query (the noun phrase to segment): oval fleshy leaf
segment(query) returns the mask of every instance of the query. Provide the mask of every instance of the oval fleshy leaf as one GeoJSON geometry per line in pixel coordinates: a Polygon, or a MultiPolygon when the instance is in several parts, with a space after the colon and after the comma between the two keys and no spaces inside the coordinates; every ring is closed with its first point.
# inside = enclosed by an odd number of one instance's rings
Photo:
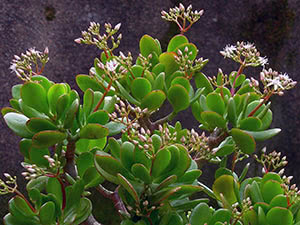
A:
{"type": "Polygon", "coordinates": [[[262,125],[262,124],[261,120],[255,117],[248,117],[246,118],[245,118],[241,120],[239,126],[240,124],[240,129],[244,130],[255,131],[259,130],[262,125]]]}
{"type": "Polygon", "coordinates": [[[171,104],[173,108],[176,113],[183,110],[187,109],[189,106],[189,95],[185,88],[181,85],[177,84],[174,84],[168,91],[168,99],[171,104]]]}
{"type": "Polygon", "coordinates": [[[187,49],[188,59],[192,61],[195,59],[198,53],[198,49],[197,48],[194,44],[190,43],[185,43],[181,45],[176,48],[174,52],[177,53],[179,49],[184,54],[185,54],[185,50],[187,49]]]}
{"type": "Polygon", "coordinates": [[[201,113],[201,117],[209,126],[212,130],[216,127],[225,129],[226,127],[226,122],[223,118],[222,116],[215,112],[211,111],[205,111],[201,113]]]}
{"type": "Polygon", "coordinates": [[[120,159],[122,164],[126,169],[131,170],[131,168],[134,163],[134,155],[135,145],[129,142],[124,142],[121,146],[120,159]]]}
{"type": "Polygon", "coordinates": [[[87,75],[77,75],[76,78],[76,82],[79,88],[84,92],[88,89],[90,88],[91,89],[94,91],[99,91],[103,93],[104,92],[104,88],[96,81],[91,77],[87,75]]]}
{"type": "Polygon", "coordinates": [[[208,79],[204,74],[200,72],[196,72],[194,75],[195,79],[195,83],[197,88],[205,88],[203,92],[203,93],[205,96],[212,92],[213,92],[213,87],[208,79]]]}
{"type": "Polygon", "coordinates": [[[167,167],[169,164],[171,157],[171,153],[166,149],[160,149],[155,156],[151,170],[151,176],[156,177],[160,175],[167,167]]]}
{"type": "Polygon", "coordinates": [[[171,86],[174,86],[172,85],[178,84],[184,87],[189,94],[191,87],[190,83],[188,79],[184,77],[177,77],[173,79],[171,83],[171,86]]]}
{"type": "Polygon", "coordinates": [[[136,177],[140,179],[144,182],[146,183],[144,184],[150,184],[152,180],[150,174],[149,170],[142,164],[138,163],[136,164],[135,164],[131,167],[131,171],[135,177],[136,177]]]}
{"type": "Polygon", "coordinates": [[[55,211],[55,204],[51,201],[49,201],[42,205],[39,212],[39,215],[41,222],[42,225],[50,225],[54,223],[56,218],[55,211]]]}
{"type": "Polygon", "coordinates": [[[34,147],[41,148],[47,148],[61,142],[66,139],[67,135],[64,133],[57,131],[42,131],[40,132],[35,134],[32,139],[32,143],[34,147]]]}
{"type": "Polygon", "coordinates": [[[39,112],[43,112],[46,114],[50,113],[49,112],[49,108],[46,91],[43,86],[38,83],[32,82],[27,82],[22,86],[21,91],[21,97],[24,103],[29,106],[39,111],[39,112]]]}
{"type": "Polygon", "coordinates": [[[27,127],[26,124],[29,119],[29,118],[23,115],[18,113],[11,112],[4,115],[4,119],[8,127],[16,134],[24,138],[30,138],[34,135],[33,134],[27,127]]]}
{"type": "Polygon", "coordinates": [[[96,124],[90,123],[81,128],[79,133],[79,137],[85,139],[99,139],[108,136],[109,132],[107,128],[100,125],[101,124],[96,124]]]}
{"type": "Polygon", "coordinates": [[[103,110],[99,110],[97,111],[92,113],[88,116],[87,121],[89,123],[95,123],[103,125],[107,124],[108,120],[109,122],[109,117],[107,112],[103,110]]]}
{"type": "Polygon", "coordinates": [[[117,176],[120,183],[128,192],[133,198],[136,202],[137,203],[139,203],[139,197],[136,191],[132,185],[124,176],[119,173],[118,172],[117,176]]]}
{"type": "Polygon", "coordinates": [[[131,92],[134,97],[139,100],[142,100],[151,90],[152,89],[151,84],[146,78],[142,77],[139,77],[132,81],[131,86],[131,92]]]}
{"type": "Polygon", "coordinates": [[[154,90],[147,94],[143,99],[142,103],[141,104],[141,109],[148,108],[149,111],[152,111],[157,109],[162,106],[166,98],[166,96],[164,92],[160,90],[154,90]]]}
{"type": "Polygon", "coordinates": [[[251,154],[255,151],[256,145],[256,144],[253,137],[244,131],[241,130],[236,128],[233,128],[230,133],[232,136],[236,144],[241,150],[243,152],[246,154],[251,154]]]}
{"type": "Polygon", "coordinates": [[[233,176],[229,175],[222,175],[216,179],[213,185],[213,191],[216,197],[220,200],[221,200],[220,194],[222,194],[224,197],[231,205],[237,201],[234,191],[234,181],[235,183],[233,176]]]}
{"type": "Polygon", "coordinates": [[[265,182],[261,188],[261,192],[264,200],[265,200],[266,203],[270,203],[272,199],[276,196],[284,193],[284,191],[281,185],[278,181],[270,180],[266,182],[265,182]]]}
{"type": "Polygon", "coordinates": [[[167,52],[169,53],[163,53],[159,56],[159,60],[161,64],[163,64],[165,67],[165,71],[166,77],[170,76],[171,75],[176,71],[179,69],[179,65],[176,63],[175,58],[176,54],[172,52],[167,52]]]}
{"type": "Polygon", "coordinates": [[[153,52],[154,52],[158,55],[162,54],[161,53],[160,49],[158,45],[154,39],[150,36],[148,35],[144,35],[140,40],[139,47],[140,45],[140,51],[143,56],[146,57],[153,52]]]}
{"type": "Polygon", "coordinates": [[[207,105],[210,110],[215,112],[221,115],[223,115],[225,111],[225,104],[220,94],[216,93],[211,93],[206,96],[206,101],[207,105]]]}
{"type": "Polygon", "coordinates": [[[67,93],[67,88],[65,84],[53,84],[48,91],[47,96],[49,105],[52,113],[56,113],[57,102],[60,96],[61,96],[67,93]]]}
{"type": "Polygon", "coordinates": [[[270,225],[279,225],[277,224],[292,225],[293,223],[293,215],[290,210],[285,208],[279,207],[275,207],[271,209],[270,209],[266,216],[267,220],[270,225]]]}
{"type": "Polygon", "coordinates": [[[195,207],[192,211],[191,215],[189,219],[190,224],[193,225],[201,225],[208,224],[212,217],[212,211],[209,206],[205,203],[201,203],[195,207]]]}
{"type": "Polygon", "coordinates": [[[26,126],[27,126],[29,130],[35,133],[45,130],[56,130],[58,129],[55,124],[50,121],[50,120],[38,118],[32,118],[26,122],[26,126]]]}
{"type": "Polygon", "coordinates": [[[281,132],[281,129],[277,128],[273,128],[275,129],[271,129],[262,131],[249,131],[245,130],[245,132],[252,136],[256,141],[263,141],[268,139],[276,135],[280,132],[281,132]]]}
{"type": "Polygon", "coordinates": [[[167,48],[167,52],[171,52],[176,50],[179,46],[183,44],[188,43],[188,38],[183,35],[179,34],[175,36],[170,40],[167,48]]]}

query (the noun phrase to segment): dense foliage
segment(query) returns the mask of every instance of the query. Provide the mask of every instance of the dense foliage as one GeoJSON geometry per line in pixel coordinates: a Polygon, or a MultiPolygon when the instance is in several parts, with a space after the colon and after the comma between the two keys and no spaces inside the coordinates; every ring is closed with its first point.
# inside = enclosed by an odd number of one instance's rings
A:
{"type": "Polygon", "coordinates": [[[204,11],[193,11],[190,5],[187,9],[181,4],[168,12],[162,11],[162,17],[177,24],[181,32],[170,40],[166,50],[162,50],[159,41],[148,35],[141,37],[139,45],[140,53],[135,62],[130,53],[115,55],[114,50],[119,46],[122,36],[113,37],[120,30],[120,23],[114,27],[108,23],[104,26],[105,34],[100,33],[100,24],[92,22],[87,31],[82,32],[82,37],[74,41],[80,44],[96,45],[101,51],[101,57],[95,59],[88,75],[76,75],[76,83],[83,93],[82,97],[66,83],[55,83],[44,77],[44,68],[48,60],[48,48],[43,52],[31,49],[13,59],[11,68],[23,82],[12,87],[11,107],[3,107],[2,113],[7,126],[17,135],[22,137],[19,146],[24,159],[23,166],[26,171],[22,173],[27,181],[28,199],[18,191],[16,178],[6,173],[6,181],[0,181],[1,194],[14,193],[14,197],[9,202],[9,212],[4,218],[5,225],[97,224],[92,214],[92,204],[88,197],[92,188],[113,201],[124,225],[140,224],[159,225],[219,225],[232,224],[257,225],[300,224],[300,199],[297,187],[290,184],[291,177],[284,176],[282,168],[287,164],[286,158],[275,152],[267,153],[265,149],[256,155],[256,142],[271,138],[280,132],[279,128],[268,129],[272,122],[272,115],[270,97],[274,95],[283,95],[286,90],[293,88],[297,84],[286,75],[266,68],[267,61],[251,43],[239,42],[235,45],[227,45],[220,54],[238,63],[238,70],[225,75],[220,68],[216,76],[208,77],[200,71],[208,63],[207,59],[197,58],[198,48],[184,35],[201,16],[204,11]],[[249,163],[239,175],[235,171],[236,163],[253,156],[263,167],[262,177],[247,177],[249,163]],[[179,121],[173,121],[176,115],[189,107],[204,133],[200,134],[194,130],[185,129],[179,121]],[[219,165],[213,186],[209,187],[201,182],[202,166],[205,162],[219,165]],[[243,74],[247,67],[263,67],[260,77],[260,82],[243,74]],[[161,114],[158,110],[165,104],[171,105],[169,114],[156,120],[161,114]],[[107,190],[102,184],[106,180],[116,185],[116,190],[107,190]],[[208,198],[190,198],[195,192],[204,192],[208,198]],[[210,200],[219,203],[210,205],[210,200]]]}

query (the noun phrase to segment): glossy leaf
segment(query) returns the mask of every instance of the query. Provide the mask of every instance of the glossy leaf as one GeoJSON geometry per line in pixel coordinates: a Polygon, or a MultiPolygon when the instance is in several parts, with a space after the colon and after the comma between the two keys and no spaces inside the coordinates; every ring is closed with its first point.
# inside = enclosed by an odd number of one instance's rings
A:
{"type": "Polygon", "coordinates": [[[131,183],[123,176],[119,173],[118,172],[117,176],[120,183],[128,192],[133,198],[136,202],[137,203],[139,203],[139,197],[137,193],[131,183]]]}
{"type": "Polygon", "coordinates": [[[169,150],[165,149],[160,149],[155,156],[151,170],[151,176],[156,177],[158,177],[167,167],[168,166],[171,159],[171,154],[169,150]]]}
{"type": "Polygon", "coordinates": [[[129,101],[131,103],[138,106],[140,105],[140,102],[130,95],[126,89],[117,81],[116,80],[116,84],[119,90],[123,97],[129,101]]]}
{"type": "Polygon", "coordinates": [[[281,129],[277,128],[273,128],[275,129],[271,129],[262,131],[246,131],[245,129],[245,132],[252,136],[256,141],[263,141],[271,138],[281,132],[281,129]]]}
{"type": "Polygon", "coordinates": [[[244,130],[255,131],[259,130],[262,125],[262,124],[261,120],[255,117],[248,117],[246,118],[241,120],[239,124],[240,125],[240,129],[244,130]]]}
{"type": "Polygon", "coordinates": [[[134,164],[131,168],[131,172],[132,172],[134,176],[138,178],[144,182],[146,183],[144,184],[150,184],[152,180],[150,174],[149,170],[142,164],[138,163],[136,164],[134,164]]]}
{"type": "Polygon", "coordinates": [[[86,92],[86,90],[90,88],[91,90],[96,91],[101,91],[102,93],[104,92],[104,88],[94,79],[90,76],[86,75],[77,75],[76,78],[76,82],[79,88],[84,92],[86,92]]]}
{"type": "Polygon", "coordinates": [[[109,130],[109,134],[107,135],[112,136],[118,134],[123,130],[127,128],[126,127],[124,124],[118,122],[114,122],[112,121],[108,123],[103,126],[109,130]]]}
{"type": "Polygon", "coordinates": [[[65,84],[61,83],[62,84],[55,84],[50,87],[47,93],[47,97],[49,105],[51,112],[55,114],[56,112],[57,102],[60,96],[61,96],[67,93],[67,89],[65,84]]]}
{"type": "Polygon", "coordinates": [[[220,194],[222,193],[225,199],[231,204],[235,203],[237,200],[234,191],[234,181],[235,183],[233,176],[227,175],[222,175],[216,179],[213,185],[213,191],[219,200],[221,200],[220,194]]]}
{"type": "Polygon", "coordinates": [[[202,225],[206,224],[211,220],[212,216],[212,211],[206,203],[201,203],[195,207],[192,211],[191,216],[190,215],[189,221],[191,225],[202,225]]]}
{"type": "Polygon", "coordinates": [[[134,79],[131,84],[131,92],[133,96],[134,97],[139,100],[141,101],[152,89],[151,84],[146,78],[142,77],[137,77],[139,78],[134,79]]]}
{"type": "Polygon", "coordinates": [[[168,90],[168,99],[172,106],[174,111],[177,113],[178,112],[184,110],[189,107],[189,95],[185,88],[181,85],[175,84],[168,90]]]}
{"type": "Polygon", "coordinates": [[[209,126],[212,130],[216,127],[225,129],[226,127],[226,122],[221,115],[215,112],[211,111],[205,111],[201,113],[201,117],[209,126]]]}
{"type": "Polygon", "coordinates": [[[201,72],[197,72],[194,74],[196,86],[198,88],[205,88],[203,93],[205,96],[212,92],[213,90],[213,88],[210,82],[206,76],[202,73],[201,72]]]}
{"type": "Polygon", "coordinates": [[[160,90],[154,90],[149,93],[144,97],[142,102],[141,104],[141,108],[148,108],[149,111],[153,111],[161,107],[164,102],[166,98],[166,96],[164,92],[160,90]]]}
{"type": "Polygon", "coordinates": [[[34,133],[35,133],[46,130],[56,130],[58,129],[55,124],[50,121],[50,120],[39,118],[32,118],[26,122],[26,125],[29,130],[34,133]]]}
{"type": "Polygon", "coordinates": [[[215,112],[221,115],[223,115],[225,111],[225,104],[220,94],[216,93],[211,93],[206,96],[206,101],[207,105],[210,110],[215,112]]]}
{"type": "Polygon", "coordinates": [[[171,52],[176,50],[174,49],[178,49],[176,48],[183,44],[188,43],[188,38],[183,35],[179,34],[175,36],[169,41],[169,43],[167,48],[167,52],[171,52]]]}
{"type": "Polygon", "coordinates": [[[129,142],[125,142],[121,145],[120,158],[121,162],[124,167],[129,170],[131,170],[131,168],[134,163],[134,153],[135,145],[129,142]]]}
{"type": "Polygon", "coordinates": [[[74,120],[78,111],[79,107],[79,100],[77,99],[75,99],[72,103],[68,110],[66,114],[66,117],[64,121],[64,128],[66,128],[67,129],[72,127],[74,122],[74,120]]]}
{"type": "Polygon", "coordinates": [[[60,183],[57,178],[51,177],[49,177],[48,182],[46,188],[47,192],[50,193],[54,194],[59,202],[60,204],[61,205],[62,205],[63,197],[62,187],[60,183]]]}
{"type": "Polygon", "coordinates": [[[93,107],[94,101],[93,103],[94,97],[94,93],[91,88],[87,89],[84,93],[83,100],[83,109],[85,116],[88,116],[91,112],[93,107]]]}
{"type": "Polygon", "coordinates": [[[49,113],[49,107],[47,97],[47,93],[43,86],[38,83],[32,82],[27,82],[22,86],[21,91],[21,97],[24,103],[29,106],[39,111],[40,112],[44,112],[45,114],[49,113]]]}
{"type": "Polygon", "coordinates": [[[103,125],[107,124],[109,120],[109,116],[107,112],[103,110],[99,110],[97,111],[92,113],[88,116],[87,121],[89,123],[96,123],[102,125],[103,125]]]}
{"type": "Polygon", "coordinates": [[[101,150],[105,147],[106,143],[106,137],[98,139],[79,139],[76,143],[76,153],[78,153],[78,154],[91,151],[94,148],[98,148],[96,149],[101,150]]]}
{"type": "Polygon", "coordinates": [[[67,135],[66,134],[59,131],[52,131],[48,130],[46,131],[42,131],[35,134],[32,139],[32,143],[34,147],[41,148],[47,148],[61,142],[66,139],[67,135]]]}
{"type": "Polygon", "coordinates": [[[265,182],[261,188],[261,192],[264,200],[266,203],[270,203],[272,199],[276,196],[284,193],[283,189],[282,188],[280,183],[276,181],[272,180],[268,180],[270,181],[265,182]]]}
{"type": "Polygon", "coordinates": [[[179,69],[179,65],[176,63],[175,58],[176,54],[172,52],[167,52],[169,53],[162,53],[159,57],[159,62],[165,66],[165,71],[166,77],[170,76],[176,71],[179,69]]]}
{"type": "Polygon", "coordinates": [[[177,47],[174,51],[176,53],[179,51],[177,50],[181,50],[182,53],[185,54],[185,50],[188,49],[187,53],[188,55],[188,59],[192,61],[196,58],[198,51],[197,47],[194,44],[190,43],[185,43],[177,47]]]}
{"type": "Polygon", "coordinates": [[[184,77],[176,77],[172,80],[171,85],[172,86],[176,84],[178,84],[184,87],[189,94],[191,88],[190,83],[188,79],[184,77]]]}
{"type": "Polygon", "coordinates": [[[19,136],[26,138],[30,138],[34,135],[33,134],[27,127],[26,124],[29,119],[29,118],[23,115],[18,113],[11,112],[4,115],[4,119],[7,125],[13,132],[19,136]]]}
{"type": "Polygon", "coordinates": [[[244,131],[241,130],[236,128],[233,128],[230,133],[232,136],[236,144],[241,150],[243,152],[246,154],[251,154],[255,151],[256,145],[256,144],[253,137],[244,131]]]}
{"type": "Polygon", "coordinates": [[[67,108],[66,106],[68,106],[70,102],[70,95],[68,94],[64,94],[60,96],[57,101],[56,107],[57,119],[59,119],[63,117],[65,115],[67,108]]]}
{"type": "Polygon", "coordinates": [[[46,202],[40,209],[39,216],[40,216],[40,220],[42,225],[52,225],[55,221],[56,217],[55,212],[55,204],[53,202],[49,201],[50,202],[46,202]]]}
{"type": "Polygon", "coordinates": [[[279,225],[277,224],[292,225],[293,223],[293,216],[290,210],[289,210],[285,208],[279,207],[275,207],[271,209],[270,209],[266,216],[267,218],[268,223],[271,225],[279,225]]]}
{"type": "Polygon", "coordinates": [[[160,55],[161,52],[159,47],[155,40],[150,36],[148,35],[144,35],[140,40],[139,47],[140,45],[140,51],[143,56],[146,57],[153,52],[154,52],[158,55],[160,55]]]}
{"type": "Polygon", "coordinates": [[[99,139],[107,136],[109,133],[108,129],[99,124],[90,123],[81,128],[79,133],[79,137],[85,139],[99,139]]]}

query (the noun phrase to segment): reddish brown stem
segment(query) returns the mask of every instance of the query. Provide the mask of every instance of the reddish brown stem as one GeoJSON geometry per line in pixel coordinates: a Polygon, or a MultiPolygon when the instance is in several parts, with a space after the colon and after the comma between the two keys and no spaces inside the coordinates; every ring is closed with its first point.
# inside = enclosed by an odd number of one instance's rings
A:
{"type": "Polygon", "coordinates": [[[62,209],[63,211],[66,205],[66,196],[65,187],[60,177],[58,175],[60,174],[56,173],[58,174],[45,174],[45,176],[55,178],[58,180],[61,186],[62,196],[62,209]]]}
{"type": "Polygon", "coordinates": [[[108,54],[106,50],[103,50],[107,59],[109,58],[108,54]]]}
{"type": "Polygon", "coordinates": [[[35,209],[31,204],[26,198],[23,194],[16,189],[14,192],[15,194],[24,199],[27,204],[34,213],[36,213],[36,210],[35,209]]]}
{"type": "Polygon", "coordinates": [[[245,68],[244,64],[244,63],[240,65],[242,66],[240,66],[234,81],[233,84],[232,88],[231,89],[231,96],[233,96],[235,92],[235,86],[237,78],[240,76],[244,69],[245,68]]]}
{"type": "Polygon", "coordinates": [[[253,116],[262,105],[267,102],[272,95],[273,93],[272,92],[270,93],[266,96],[264,98],[262,102],[258,105],[249,113],[248,117],[249,117],[253,116]]]}
{"type": "Polygon", "coordinates": [[[112,79],[111,79],[101,98],[93,111],[94,112],[96,112],[99,108],[104,100],[104,99],[108,93],[111,87],[112,83],[112,79]]]}
{"type": "Polygon", "coordinates": [[[235,168],[237,156],[237,152],[235,152],[233,156],[232,163],[232,168],[231,170],[233,173],[235,168]]]}

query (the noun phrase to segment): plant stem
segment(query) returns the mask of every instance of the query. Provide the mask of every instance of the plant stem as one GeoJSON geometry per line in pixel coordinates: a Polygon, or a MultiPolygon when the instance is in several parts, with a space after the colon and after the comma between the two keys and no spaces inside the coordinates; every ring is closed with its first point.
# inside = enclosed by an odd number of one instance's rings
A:
{"type": "Polygon", "coordinates": [[[174,111],[172,112],[166,116],[152,123],[151,122],[151,127],[150,127],[152,131],[156,129],[158,126],[159,125],[164,123],[168,121],[170,121],[178,114],[174,111]]]}
{"type": "Polygon", "coordinates": [[[87,219],[87,220],[80,224],[83,225],[103,225],[97,221],[96,220],[92,214],[90,214],[90,215],[87,219]]]}
{"type": "Polygon", "coordinates": [[[114,206],[118,213],[120,214],[120,211],[125,212],[123,213],[129,214],[123,202],[119,196],[118,193],[119,185],[114,192],[108,190],[101,185],[98,185],[96,188],[97,191],[105,197],[111,200],[114,204],[114,206]]]}
{"type": "Polygon", "coordinates": [[[260,107],[269,100],[269,99],[273,94],[273,92],[271,92],[266,96],[265,96],[262,102],[258,105],[249,113],[248,117],[249,117],[253,116],[260,107]]]}
{"type": "Polygon", "coordinates": [[[242,63],[241,66],[240,66],[234,81],[233,84],[232,88],[231,89],[231,96],[233,96],[235,92],[235,86],[237,78],[240,76],[243,71],[245,67],[244,63],[242,63]]]}
{"type": "Polygon", "coordinates": [[[21,192],[16,189],[15,188],[14,193],[23,199],[24,199],[27,204],[35,214],[36,210],[35,209],[31,204],[21,192]]]}
{"type": "Polygon", "coordinates": [[[75,145],[76,141],[72,140],[68,140],[67,148],[65,156],[66,160],[66,164],[64,168],[64,171],[68,173],[74,178],[78,175],[77,174],[76,168],[74,163],[75,151],[75,145]]]}
{"type": "Polygon", "coordinates": [[[94,110],[92,111],[95,112],[98,110],[102,103],[104,99],[108,93],[112,85],[113,80],[111,79],[107,87],[106,89],[105,87],[105,92],[103,94],[101,98],[97,104],[94,110]]]}

